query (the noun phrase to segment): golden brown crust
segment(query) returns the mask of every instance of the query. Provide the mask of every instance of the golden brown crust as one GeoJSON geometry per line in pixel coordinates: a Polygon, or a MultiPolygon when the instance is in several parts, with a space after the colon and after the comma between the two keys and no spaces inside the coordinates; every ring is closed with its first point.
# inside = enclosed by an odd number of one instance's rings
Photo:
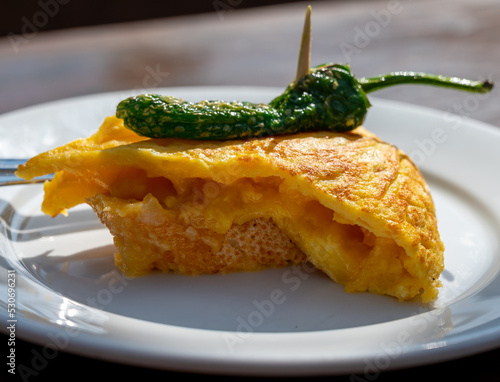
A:
{"type": "Polygon", "coordinates": [[[96,195],[86,200],[98,216],[111,232],[118,252],[115,256],[117,266],[127,275],[134,276],[146,274],[156,269],[163,271],[172,271],[183,274],[192,275],[253,271],[269,267],[282,267],[289,264],[297,264],[306,261],[306,255],[269,219],[259,218],[251,220],[243,224],[233,224],[224,235],[205,228],[196,228],[191,225],[184,224],[163,208],[155,198],[149,195],[143,201],[127,200],[101,195],[96,195]]]}

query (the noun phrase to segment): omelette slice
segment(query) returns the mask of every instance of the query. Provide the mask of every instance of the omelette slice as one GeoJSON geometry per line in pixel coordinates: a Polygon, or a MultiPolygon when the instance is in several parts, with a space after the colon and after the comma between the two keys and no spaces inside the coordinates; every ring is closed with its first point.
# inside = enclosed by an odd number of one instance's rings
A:
{"type": "Polygon", "coordinates": [[[369,292],[393,296],[403,301],[420,295],[424,303],[436,299],[440,285],[439,276],[443,269],[443,244],[440,240],[432,197],[424,178],[409,158],[397,148],[382,141],[362,127],[344,133],[316,132],[243,140],[201,142],[184,139],[153,139],[142,137],[125,128],[121,119],[109,116],[94,135],[41,154],[19,167],[17,176],[27,179],[55,172],[53,180],[45,183],[42,209],[47,215],[55,216],[80,203],[88,203],[111,232],[117,251],[115,262],[125,274],[134,276],[146,274],[154,270],[171,271],[191,275],[257,270],[266,267],[277,267],[309,261],[336,282],[344,285],[347,292],[369,292]]]}

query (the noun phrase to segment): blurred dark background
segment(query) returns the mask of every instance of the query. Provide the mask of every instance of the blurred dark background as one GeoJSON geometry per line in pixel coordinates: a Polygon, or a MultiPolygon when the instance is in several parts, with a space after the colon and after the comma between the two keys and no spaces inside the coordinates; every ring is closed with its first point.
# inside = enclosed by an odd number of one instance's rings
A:
{"type": "MultiPolygon", "coordinates": [[[[312,64],[332,61],[350,64],[355,75],[368,76],[399,69],[442,73],[469,78],[497,78],[500,70],[499,28],[500,0],[432,0],[410,1],[367,0],[19,0],[0,1],[0,114],[43,102],[82,95],[143,87],[151,71],[161,73],[154,85],[158,87],[189,86],[286,86],[295,70],[300,35],[306,4],[313,6],[313,39],[312,64]]],[[[438,89],[398,87],[381,91],[377,96],[445,110],[450,108],[470,106],[467,110],[455,109],[465,116],[500,125],[500,109],[494,96],[466,106],[469,95],[438,89]]]]}
{"type": "Polygon", "coordinates": [[[200,13],[221,12],[268,5],[297,2],[293,0],[194,0],[182,1],[178,0],[172,1],[162,0],[93,0],[22,0],[18,1],[2,1],[0,13],[0,35],[5,36],[11,33],[19,34],[24,33],[31,33],[30,24],[34,25],[37,31],[43,31],[86,26],[142,20],[200,13]]]}

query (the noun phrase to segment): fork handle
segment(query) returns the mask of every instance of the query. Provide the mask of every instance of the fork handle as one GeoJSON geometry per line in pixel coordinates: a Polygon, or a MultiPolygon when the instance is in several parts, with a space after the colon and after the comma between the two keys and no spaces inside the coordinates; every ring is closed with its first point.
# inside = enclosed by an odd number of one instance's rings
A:
{"type": "Polygon", "coordinates": [[[25,163],[27,161],[24,159],[0,159],[0,180],[5,181],[9,180],[6,178],[14,178],[11,180],[19,179],[14,174],[17,169],[17,167],[21,164],[25,163]]]}
{"type": "Polygon", "coordinates": [[[19,178],[14,174],[20,164],[23,164],[28,160],[22,159],[0,158],[0,186],[8,185],[23,184],[39,183],[52,178],[52,175],[43,176],[29,181],[23,180],[19,178]]]}

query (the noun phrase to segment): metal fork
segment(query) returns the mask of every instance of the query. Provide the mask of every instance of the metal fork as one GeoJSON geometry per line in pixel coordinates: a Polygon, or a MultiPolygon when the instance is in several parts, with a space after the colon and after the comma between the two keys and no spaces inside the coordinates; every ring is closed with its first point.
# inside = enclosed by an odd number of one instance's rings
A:
{"type": "Polygon", "coordinates": [[[23,164],[28,160],[24,159],[0,159],[0,186],[15,185],[33,184],[42,183],[53,178],[53,174],[35,178],[31,180],[24,180],[19,178],[14,174],[20,164],[23,164]]]}

